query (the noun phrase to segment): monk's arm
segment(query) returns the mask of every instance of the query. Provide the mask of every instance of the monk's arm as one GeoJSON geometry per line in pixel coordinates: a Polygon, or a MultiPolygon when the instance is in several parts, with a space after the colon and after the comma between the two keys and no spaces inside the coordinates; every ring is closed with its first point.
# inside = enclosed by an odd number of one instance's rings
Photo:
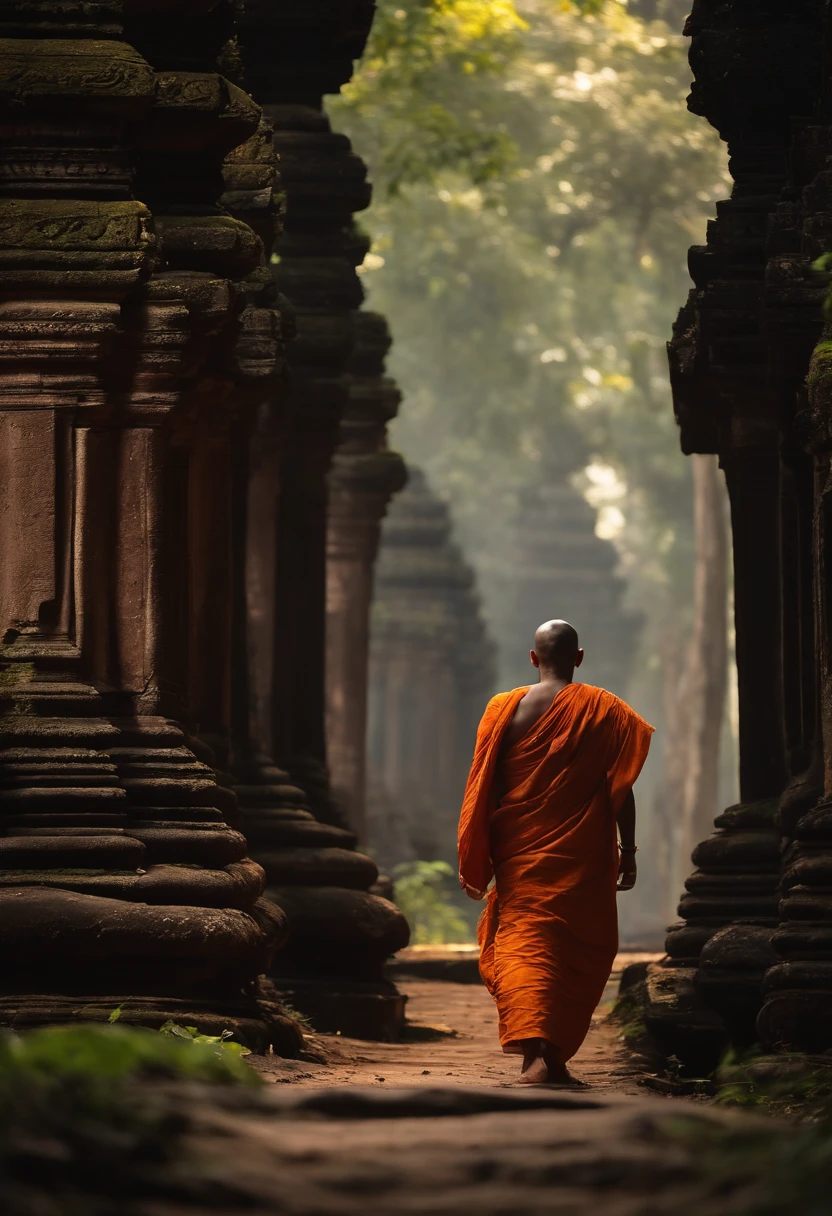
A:
{"type": "Polygon", "coordinates": [[[618,816],[618,826],[621,849],[619,865],[617,890],[622,891],[631,890],[635,885],[637,878],[637,872],[635,842],[635,827],[636,813],[633,793],[631,788],[627,794],[618,816]]]}
{"type": "Polygon", "coordinates": [[[625,850],[631,850],[635,848],[635,836],[636,810],[633,792],[631,788],[627,794],[618,816],[618,828],[621,846],[625,850]]]}

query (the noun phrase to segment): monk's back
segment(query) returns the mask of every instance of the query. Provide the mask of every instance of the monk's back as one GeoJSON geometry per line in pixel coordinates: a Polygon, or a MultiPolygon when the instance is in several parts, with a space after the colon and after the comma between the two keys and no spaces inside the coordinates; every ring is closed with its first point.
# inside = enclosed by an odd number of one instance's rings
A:
{"type": "Polygon", "coordinates": [[[566,685],[566,681],[555,684],[539,684],[530,687],[518,704],[503,736],[502,750],[509,748],[530,731],[533,726],[548,710],[559,693],[566,685]]]}
{"type": "Polygon", "coordinates": [[[512,717],[505,729],[500,745],[495,778],[495,792],[499,801],[512,785],[508,771],[507,756],[514,746],[531,733],[537,722],[546,715],[556,698],[565,686],[565,682],[558,682],[557,686],[549,683],[531,686],[517,704],[512,717]]]}

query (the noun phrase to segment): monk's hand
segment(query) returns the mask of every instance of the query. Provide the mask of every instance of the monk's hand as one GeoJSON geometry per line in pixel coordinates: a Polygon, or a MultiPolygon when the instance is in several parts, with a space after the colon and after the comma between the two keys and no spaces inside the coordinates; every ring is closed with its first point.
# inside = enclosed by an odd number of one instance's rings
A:
{"type": "Polygon", "coordinates": [[[622,891],[632,890],[636,884],[637,876],[637,865],[635,852],[631,851],[622,851],[620,855],[617,890],[622,891]]]}

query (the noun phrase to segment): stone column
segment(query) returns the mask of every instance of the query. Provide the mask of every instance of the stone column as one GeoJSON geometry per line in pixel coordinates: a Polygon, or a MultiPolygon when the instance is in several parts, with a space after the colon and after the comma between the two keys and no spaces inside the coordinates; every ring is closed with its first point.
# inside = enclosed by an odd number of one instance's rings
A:
{"type": "Polygon", "coordinates": [[[472,573],[452,540],[448,507],[431,490],[421,470],[410,467],[406,488],[394,499],[382,530],[373,605],[371,640],[370,719],[368,758],[370,789],[370,842],[386,866],[415,858],[455,861],[458,814],[480,714],[493,687],[494,652],[483,623],[472,573]]]}
{"type": "Polygon", "coordinates": [[[366,787],[367,704],[370,614],[374,565],[379,543],[381,521],[391,496],[404,485],[406,474],[402,458],[386,448],[386,423],[395,415],[401,396],[394,382],[384,375],[384,358],[391,342],[384,318],[372,313],[357,311],[354,315],[355,341],[347,368],[348,404],[341,421],[340,439],[329,478],[327,542],[326,655],[326,739],[333,794],[337,807],[363,843],[367,840],[365,805],[366,787]]]}
{"type": "Polygon", "coordinates": [[[322,110],[322,97],[348,79],[371,22],[372,5],[337,12],[317,0],[310,4],[246,4],[241,41],[247,83],[263,103],[274,130],[287,206],[275,266],[276,285],[292,302],[296,334],[288,349],[289,377],[280,408],[263,411],[250,450],[247,557],[247,612],[251,677],[248,745],[235,767],[246,835],[267,872],[268,893],[290,915],[291,942],[273,975],[280,989],[321,1028],[366,1037],[392,1038],[402,1023],[404,1000],[383,976],[384,959],[408,940],[407,924],[394,906],[368,891],[378,877],[374,862],[353,851],[356,841],[330,796],[326,765],[324,706],[327,478],[350,393],[344,370],[354,341],[353,314],[363,299],[355,268],[365,255],[366,241],[352,228],[352,215],[370,200],[365,170],[344,137],[332,133],[322,110]]]}
{"type": "MultiPolygon", "coordinates": [[[[185,191],[195,188],[202,164],[190,155],[196,129],[220,156],[244,137],[252,106],[217,74],[177,73],[172,53],[163,64],[166,22],[147,14],[124,34],[120,4],[100,10],[70,3],[46,14],[22,3],[5,16],[14,32],[0,61],[4,131],[0,308],[6,337],[0,386],[3,661],[0,766],[3,812],[0,883],[5,965],[0,991],[0,1020],[17,1024],[106,1017],[119,1004],[124,1020],[156,1025],[170,1017],[216,1032],[230,1027],[254,1046],[297,1047],[297,1032],[257,998],[256,983],[283,931],[280,915],[259,900],[263,872],[245,857],[245,840],[224,821],[235,802],[191,751],[174,719],[187,720],[186,458],[176,452],[181,419],[198,408],[212,379],[210,346],[231,330],[236,311],[228,261],[219,256],[210,273],[190,259],[201,246],[191,225],[154,217],[142,197],[162,160],[185,191]]],[[[257,241],[247,228],[233,236],[238,249],[257,241]]],[[[164,11],[175,32],[180,10],[169,3],[164,11]]]]}
{"type": "Polygon", "coordinates": [[[281,469],[281,518],[289,523],[278,531],[277,584],[294,588],[291,595],[278,596],[275,638],[274,753],[306,791],[317,818],[346,826],[330,794],[326,764],[325,729],[326,540],[329,472],[349,394],[344,372],[354,342],[352,316],[363,295],[355,267],[363,258],[368,243],[352,231],[352,214],[368,205],[370,195],[364,164],[351,152],[347,138],[332,133],[324,113],[310,105],[270,106],[287,198],[286,222],[279,246],[278,282],[296,307],[298,334],[290,349],[289,431],[281,469]]]}
{"type": "Polygon", "coordinates": [[[679,318],[670,347],[674,402],[685,452],[719,452],[731,500],[734,551],[737,659],[740,696],[741,803],[716,819],[717,833],[694,850],[695,871],[680,904],[681,924],[671,927],[667,941],[668,961],[648,974],[648,1025],[670,1050],[700,1067],[712,1066],[729,1036],[739,1042],[753,1041],[763,974],[773,959],[771,936],[776,921],[779,868],[779,802],[790,776],[789,761],[802,762],[796,751],[787,757],[786,739],[793,694],[784,690],[784,641],[805,626],[805,581],[786,580],[795,537],[782,531],[784,485],[793,475],[781,458],[793,423],[796,382],[770,363],[769,330],[773,319],[763,307],[767,290],[771,217],[788,182],[788,156],[794,118],[811,110],[817,82],[818,32],[814,13],[750,8],[728,10],[706,0],[695,6],[688,23],[695,80],[690,107],[707,118],[728,142],[735,185],[731,199],[719,204],[704,247],[691,249],[690,267],[695,287],[679,318]]]}
{"type": "MultiPolygon", "coordinates": [[[[770,1048],[823,1053],[832,1045],[832,912],[829,895],[832,861],[832,683],[829,658],[830,584],[829,573],[832,560],[832,481],[829,474],[832,443],[829,348],[832,331],[828,326],[824,341],[816,349],[809,372],[811,409],[806,424],[815,462],[815,519],[814,523],[815,593],[823,757],[823,797],[792,822],[784,864],[779,927],[772,940],[778,956],[766,974],[764,988],[766,999],[757,1021],[760,1038],[770,1048]]],[[[829,192],[831,216],[832,188],[829,192]]]]}
{"type": "MultiPolygon", "coordinates": [[[[830,480],[830,422],[829,355],[831,331],[828,325],[816,345],[828,281],[811,269],[817,257],[828,250],[828,233],[832,212],[832,177],[827,166],[832,140],[832,120],[823,90],[819,89],[816,116],[795,129],[791,166],[794,202],[774,230],[778,240],[769,265],[769,279],[776,289],[779,362],[790,370],[795,414],[790,440],[795,522],[790,539],[801,539],[796,561],[802,589],[806,569],[814,569],[814,620],[808,619],[808,594],[790,654],[795,671],[789,735],[806,770],[793,781],[781,800],[780,821],[785,841],[781,881],[780,926],[772,938],[777,957],[764,980],[765,1001],[757,1022],[760,1039],[769,1047],[822,1053],[831,1046],[832,968],[829,961],[832,923],[828,892],[832,865],[832,780],[829,652],[830,480]],[[812,462],[812,471],[805,469],[797,444],[801,439],[812,462]],[[813,500],[813,525],[809,534],[809,494],[813,500]]],[[[826,82],[832,73],[828,57],[822,72],[826,82]]]]}

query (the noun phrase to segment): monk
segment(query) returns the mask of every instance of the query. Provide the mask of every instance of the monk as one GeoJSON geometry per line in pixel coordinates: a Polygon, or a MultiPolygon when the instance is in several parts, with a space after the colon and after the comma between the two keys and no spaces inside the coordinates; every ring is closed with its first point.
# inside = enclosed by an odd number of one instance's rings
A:
{"type": "Polygon", "coordinates": [[[480,724],[459,823],[460,884],[472,898],[488,900],[478,926],[481,976],[498,1006],[500,1042],[505,1053],[522,1055],[521,1084],[572,1083],[566,1065],[583,1042],[611,971],[618,945],[616,890],[631,890],[636,883],[635,804],[632,789],[646,758],[653,728],[620,699],[601,689],[573,682],[574,671],[584,659],[576,631],[567,621],[553,619],[538,628],[529,658],[539,672],[539,684],[499,694],[490,701],[480,724]]]}

